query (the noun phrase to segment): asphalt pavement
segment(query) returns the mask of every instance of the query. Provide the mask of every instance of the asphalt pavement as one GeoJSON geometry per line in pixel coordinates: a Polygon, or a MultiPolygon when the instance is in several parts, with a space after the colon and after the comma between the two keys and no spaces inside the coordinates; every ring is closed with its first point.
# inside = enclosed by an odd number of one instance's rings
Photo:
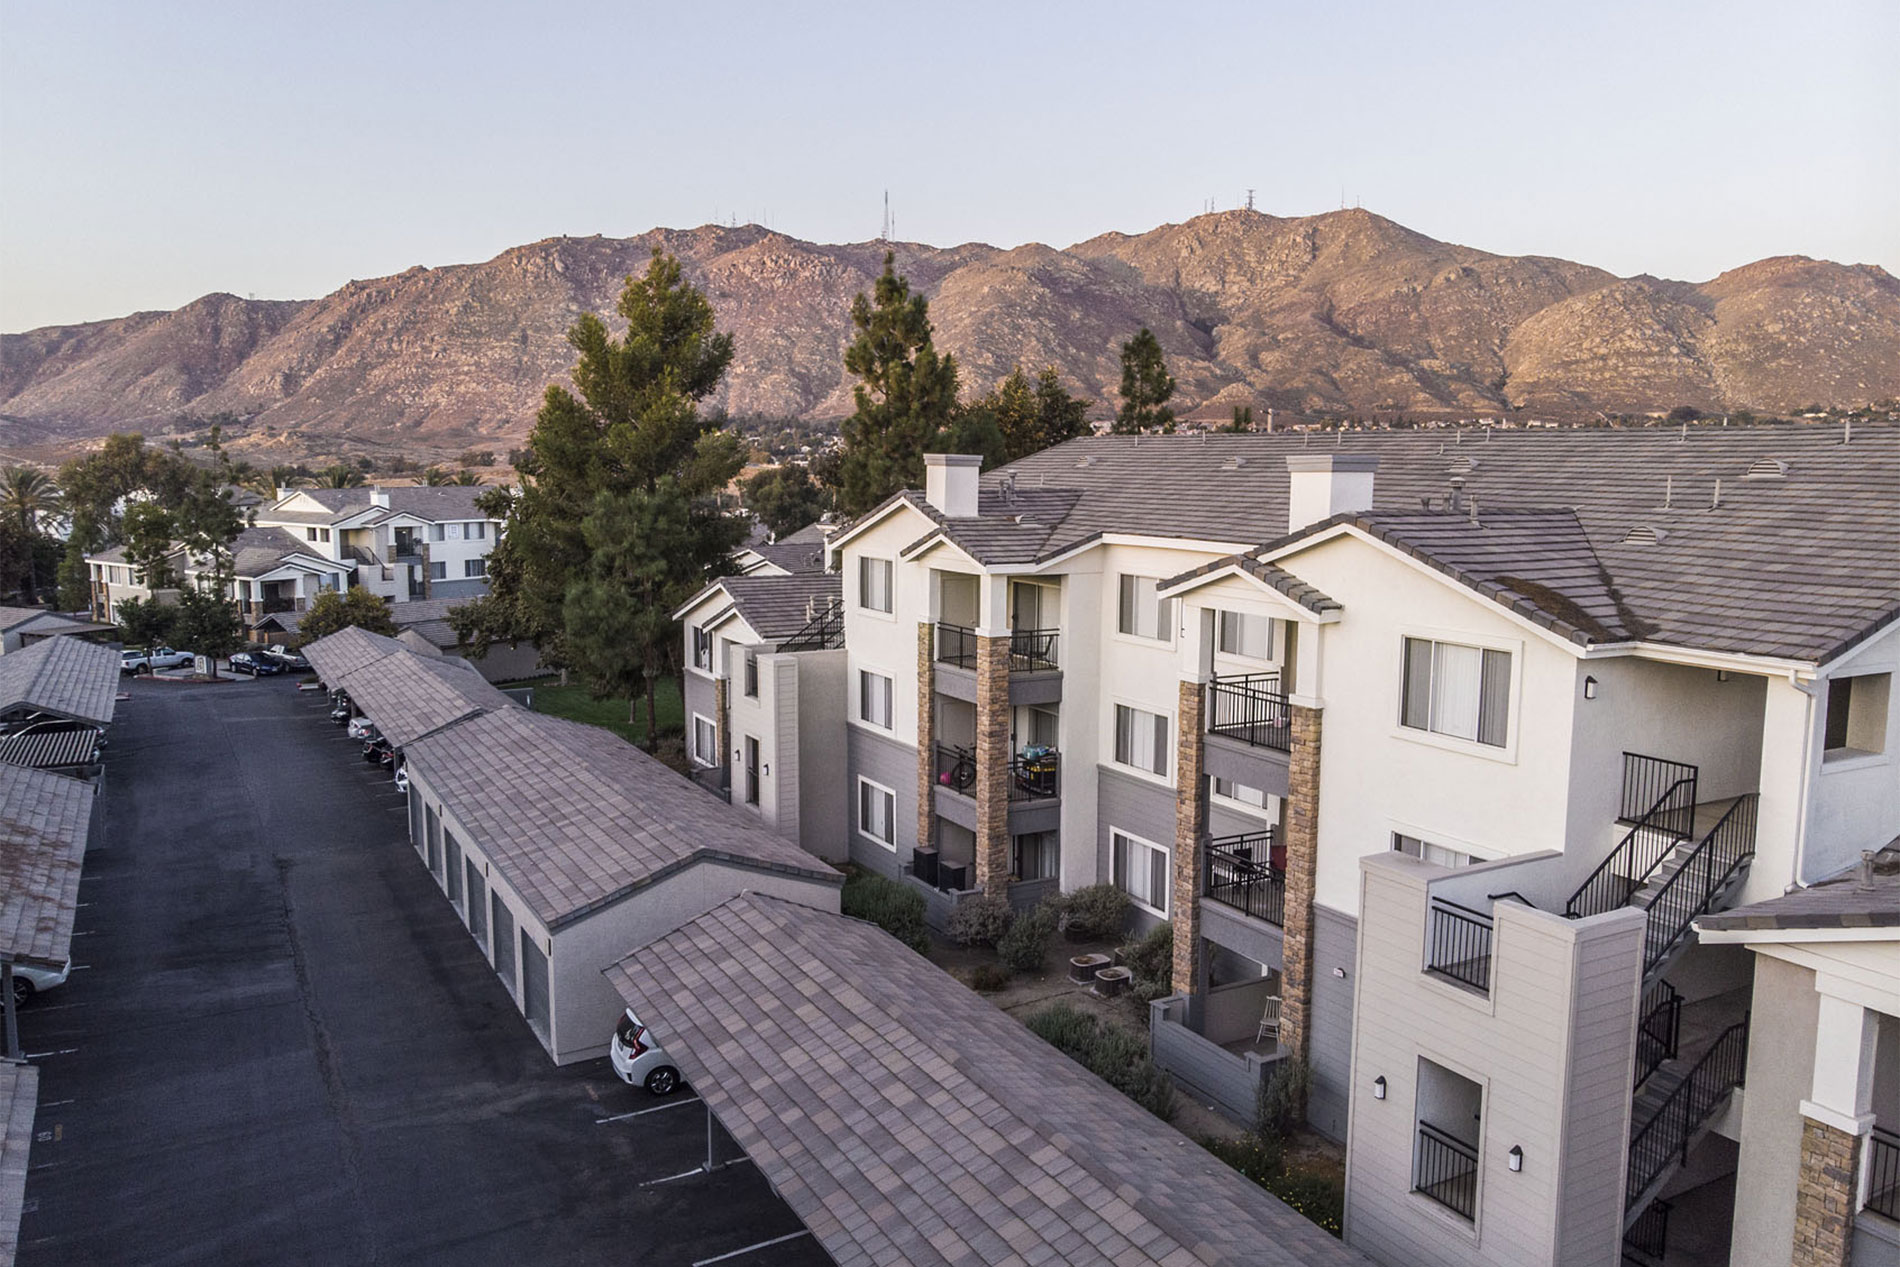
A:
{"type": "Polygon", "coordinates": [[[668,1181],[706,1159],[708,1116],[688,1088],[666,1101],[619,1083],[604,1059],[556,1069],[407,841],[405,800],[326,719],[327,705],[293,676],[210,684],[132,681],[111,732],[102,797],[80,891],[72,980],[21,1011],[22,1042],[42,1076],[18,1259],[21,1264],[695,1264],[788,1236],[721,1262],[732,1267],[830,1262],[721,1128],[711,1134],[717,1170],[668,1181]]]}

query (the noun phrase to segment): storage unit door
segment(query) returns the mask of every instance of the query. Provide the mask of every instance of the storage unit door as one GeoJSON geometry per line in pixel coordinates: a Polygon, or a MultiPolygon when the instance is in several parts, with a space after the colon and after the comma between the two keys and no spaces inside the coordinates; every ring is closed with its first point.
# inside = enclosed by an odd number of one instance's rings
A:
{"type": "Polygon", "coordinates": [[[545,1037],[549,1031],[549,962],[531,936],[524,930],[521,937],[522,965],[522,1003],[524,1013],[532,1026],[545,1037]]]}
{"type": "Polygon", "coordinates": [[[491,893],[494,961],[497,972],[506,985],[511,995],[516,993],[516,979],[514,946],[515,926],[512,914],[498,893],[491,893]]]}

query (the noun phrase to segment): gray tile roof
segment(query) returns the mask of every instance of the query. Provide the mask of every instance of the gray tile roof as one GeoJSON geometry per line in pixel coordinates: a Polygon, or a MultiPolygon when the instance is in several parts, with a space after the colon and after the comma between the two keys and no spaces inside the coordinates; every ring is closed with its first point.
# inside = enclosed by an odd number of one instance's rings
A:
{"type": "Polygon", "coordinates": [[[1900,837],[1894,842],[1876,854],[1871,863],[1871,874],[1859,863],[1830,878],[1776,898],[1701,917],[1695,922],[1698,930],[1721,931],[1893,928],[1900,939],[1900,837]]]}
{"type": "Polygon", "coordinates": [[[255,577],[274,570],[290,555],[310,556],[320,559],[324,557],[315,545],[286,529],[254,526],[243,530],[232,544],[233,574],[242,577],[255,577]]]}
{"type": "Polygon", "coordinates": [[[751,575],[724,578],[715,585],[725,591],[742,618],[765,640],[775,642],[789,638],[805,627],[815,615],[842,602],[842,581],[837,573],[809,572],[787,575],[751,575]]]}
{"type": "Polygon", "coordinates": [[[305,511],[261,509],[257,517],[261,520],[316,524],[330,524],[373,507],[372,494],[379,491],[388,494],[389,510],[394,513],[407,513],[426,520],[439,521],[487,519],[486,515],[474,507],[475,498],[493,486],[392,486],[376,489],[367,486],[347,489],[308,488],[296,490],[296,494],[309,498],[326,508],[327,514],[305,511]]]}
{"type": "Polygon", "coordinates": [[[1255,1264],[1369,1264],[1361,1256],[1155,1118],[933,965],[869,924],[751,893],[729,901],[608,968],[607,976],[839,1267],[891,1264],[1255,1264]]]}
{"type": "Polygon", "coordinates": [[[1249,554],[1241,554],[1218,559],[1163,581],[1159,588],[1164,592],[1172,591],[1188,582],[1231,566],[1260,581],[1317,614],[1342,610],[1343,606],[1307,582],[1277,566],[1260,560],[1249,554]]]}
{"type": "Polygon", "coordinates": [[[89,782],[41,770],[0,764],[0,958],[56,968],[69,958],[79,885],[96,790],[89,782]]]}
{"type": "Polygon", "coordinates": [[[1647,626],[1650,639],[1687,647],[1826,662],[1900,614],[1900,425],[1862,422],[1845,445],[1840,427],[1804,424],[1677,428],[1425,431],[1082,438],[983,475],[982,520],[944,521],[914,492],[900,494],[988,564],[1044,559],[1114,531],[1260,545],[1287,535],[1288,455],[1335,453],[1378,455],[1373,517],[1419,510],[1425,498],[1441,508],[1455,476],[1486,522],[1506,509],[1571,509],[1604,574],[1591,580],[1564,570],[1582,559],[1568,540],[1557,572],[1586,582],[1579,593],[1560,592],[1518,562],[1516,576],[1536,586],[1511,596],[1539,611],[1579,609],[1612,630],[1604,600],[1612,588],[1622,601],[1615,614],[1625,627],[1647,626]],[[1769,458],[1787,463],[1785,474],[1749,477],[1750,469],[1769,458]],[[1015,503],[997,509],[1004,476],[1014,477],[1015,503]],[[1011,512],[1029,516],[1030,526],[1006,524],[1011,512]],[[1064,511],[1053,492],[1072,497],[1064,511]]]}
{"type": "Polygon", "coordinates": [[[416,599],[389,604],[390,615],[398,627],[429,621],[445,620],[450,611],[472,601],[470,596],[448,598],[416,599]]]}
{"type": "Polygon", "coordinates": [[[0,1264],[13,1264],[17,1252],[27,1170],[37,1104],[38,1068],[24,1064],[0,1063],[0,1144],[0,1264]]]}
{"type": "Polygon", "coordinates": [[[72,637],[53,637],[24,647],[0,657],[0,716],[23,710],[44,712],[105,726],[112,721],[119,682],[121,657],[111,648],[72,637]]]}
{"type": "Polygon", "coordinates": [[[795,535],[778,542],[749,542],[742,548],[750,550],[764,559],[789,573],[823,572],[824,568],[824,550],[822,537],[812,540],[798,540],[795,535]]]}
{"type": "Polygon", "coordinates": [[[315,641],[302,651],[327,686],[343,689],[392,744],[405,750],[416,740],[490,709],[515,707],[511,701],[470,667],[416,652],[398,641],[351,628],[315,641]],[[333,649],[331,641],[353,635],[333,649]]]}
{"type": "Polygon", "coordinates": [[[544,924],[557,928],[704,858],[759,869],[800,874],[839,884],[843,878],[795,844],[769,831],[746,810],[731,806],[607,730],[510,707],[477,716],[405,749],[408,765],[438,796],[544,924]]]}
{"type": "Polygon", "coordinates": [[[7,630],[36,617],[49,614],[45,608],[31,607],[0,606],[0,630],[7,630]]]}

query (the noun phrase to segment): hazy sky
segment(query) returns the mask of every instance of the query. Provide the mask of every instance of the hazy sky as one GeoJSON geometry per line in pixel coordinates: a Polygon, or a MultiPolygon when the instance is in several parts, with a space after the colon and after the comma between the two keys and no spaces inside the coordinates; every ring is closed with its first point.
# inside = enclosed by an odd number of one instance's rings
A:
{"type": "Polygon", "coordinates": [[[1764,255],[1798,253],[1900,269],[1900,5],[1889,0],[1777,0],[1773,3],[1201,3],[1193,5],[622,4],[54,3],[0,0],[0,330],[173,307],[211,291],[312,298],[352,279],[483,258],[555,234],[625,234],[739,218],[823,242],[875,237],[886,187],[903,239],[1065,245],[1108,230],[1137,232],[1254,196],[1261,211],[1296,216],[1355,202],[1431,235],[1500,252],[1554,254],[1613,269],[1697,280],[1764,255]]]}

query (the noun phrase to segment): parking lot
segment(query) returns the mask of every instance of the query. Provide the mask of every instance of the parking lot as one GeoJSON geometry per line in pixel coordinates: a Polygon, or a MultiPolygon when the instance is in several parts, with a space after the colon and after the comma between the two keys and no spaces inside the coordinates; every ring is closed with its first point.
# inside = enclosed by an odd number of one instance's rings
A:
{"type": "MultiPolygon", "coordinates": [[[[302,675],[202,685],[136,680],[112,730],[98,823],[81,885],[72,981],[21,1012],[22,1043],[43,1073],[18,1257],[21,1264],[378,1263],[703,1263],[782,1236],[793,1238],[721,1261],[737,1266],[830,1262],[747,1161],[660,1183],[703,1163],[708,1119],[688,1088],[666,1101],[618,1083],[604,1058],[557,1070],[407,843],[405,801],[327,718],[327,701],[296,689],[302,675]]],[[[711,1144],[721,1163],[741,1155],[715,1124],[711,1144]]]]}

